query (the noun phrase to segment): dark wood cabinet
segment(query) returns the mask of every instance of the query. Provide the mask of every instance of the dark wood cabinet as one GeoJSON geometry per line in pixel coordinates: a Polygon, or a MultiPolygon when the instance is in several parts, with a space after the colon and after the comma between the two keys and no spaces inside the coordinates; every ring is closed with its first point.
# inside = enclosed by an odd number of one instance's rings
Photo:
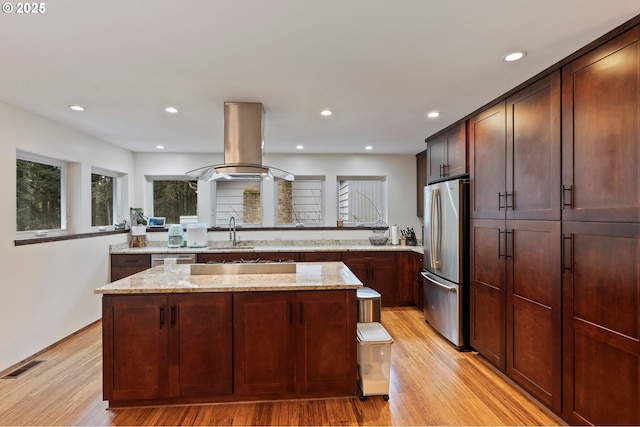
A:
{"type": "Polygon", "coordinates": [[[507,99],[506,122],[507,135],[506,144],[506,178],[504,196],[499,198],[508,219],[557,220],[561,218],[560,198],[561,134],[560,117],[561,111],[560,72],[557,71],[532,84],[507,99]]]}
{"type": "Polygon", "coordinates": [[[392,252],[344,252],[342,255],[342,260],[345,264],[365,286],[373,289],[381,294],[381,306],[392,306],[396,305],[398,283],[396,253],[392,252]]]}
{"type": "Polygon", "coordinates": [[[506,202],[505,180],[506,174],[506,133],[505,102],[502,102],[469,119],[470,188],[470,207],[471,217],[477,219],[504,219],[506,202]]]}
{"type": "Polygon", "coordinates": [[[417,211],[417,216],[421,218],[424,217],[424,188],[427,184],[427,150],[424,150],[416,155],[416,186],[417,190],[416,197],[417,211]]]}
{"type": "Polygon", "coordinates": [[[397,274],[398,282],[396,294],[396,305],[411,305],[415,304],[416,287],[421,268],[418,264],[418,258],[419,254],[414,252],[399,252],[396,254],[397,260],[397,274]]]}
{"type": "Polygon", "coordinates": [[[257,260],[257,253],[253,252],[229,252],[227,253],[198,253],[196,258],[198,263],[216,263],[229,261],[252,260],[257,260]]]}
{"type": "Polygon", "coordinates": [[[111,262],[111,281],[115,281],[134,274],[147,269],[151,267],[151,255],[147,254],[113,254],[110,256],[111,262]]]}
{"type": "Polygon", "coordinates": [[[423,278],[421,273],[424,268],[424,255],[417,253],[413,253],[415,273],[414,279],[412,287],[413,291],[413,295],[412,296],[414,305],[422,310],[423,306],[423,278]]]}
{"type": "Polygon", "coordinates": [[[565,66],[562,70],[563,77],[562,112],[563,116],[562,173],[563,207],[562,216],[564,220],[581,221],[640,222],[640,125],[640,49],[639,45],[640,27],[636,27],[565,66]]]}
{"type": "Polygon", "coordinates": [[[640,223],[563,222],[563,229],[563,340],[564,398],[563,417],[572,424],[617,425],[640,425],[640,298],[640,276],[638,270],[638,261],[640,257],[640,223]]]}
{"type": "Polygon", "coordinates": [[[108,295],[103,297],[103,337],[104,357],[103,366],[104,398],[112,402],[151,401],[175,397],[202,397],[232,393],[231,312],[231,293],[194,295],[134,295],[118,296],[108,295]]]}
{"type": "Polygon", "coordinates": [[[466,125],[465,121],[461,121],[434,137],[426,140],[428,153],[427,160],[427,183],[430,183],[463,175],[467,173],[467,157],[466,125]]]}
{"type": "Polygon", "coordinates": [[[235,354],[235,393],[246,395],[265,395],[293,393],[300,395],[307,393],[333,395],[356,394],[356,296],[354,291],[251,292],[234,294],[235,354]]]}
{"type": "Polygon", "coordinates": [[[342,261],[342,252],[304,252],[300,254],[300,261],[309,262],[325,262],[342,261]]]}
{"type": "Polygon", "coordinates": [[[504,221],[494,220],[475,220],[471,221],[470,234],[470,345],[494,365],[505,371],[506,337],[506,281],[505,250],[503,241],[504,221]]]}
{"type": "Polygon", "coordinates": [[[510,377],[542,402],[559,413],[561,409],[561,367],[562,363],[561,334],[562,325],[561,310],[561,259],[560,252],[561,226],[560,221],[544,221],[514,220],[506,222],[506,227],[502,235],[504,247],[502,257],[506,264],[506,372],[510,377]]]}

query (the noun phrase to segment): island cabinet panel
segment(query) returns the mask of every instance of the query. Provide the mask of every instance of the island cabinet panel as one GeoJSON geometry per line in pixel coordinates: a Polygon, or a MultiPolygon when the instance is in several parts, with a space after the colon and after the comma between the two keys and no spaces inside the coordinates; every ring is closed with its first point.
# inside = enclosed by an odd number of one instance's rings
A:
{"type": "Polygon", "coordinates": [[[232,365],[232,298],[230,292],[221,294],[173,295],[169,297],[170,359],[170,396],[191,397],[199,397],[231,394],[233,390],[232,365]]]}
{"type": "Polygon", "coordinates": [[[295,330],[294,326],[295,292],[247,292],[234,294],[234,393],[247,395],[264,394],[282,394],[295,391],[295,371],[291,369],[295,364],[295,330]]]}
{"type": "Polygon", "coordinates": [[[180,295],[104,295],[103,300],[104,398],[114,403],[157,401],[173,398],[204,397],[232,393],[232,361],[231,328],[232,316],[231,293],[215,294],[180,295]]]}
{"type": "Polygon", "coordinates": [[[563,224],[564,253],[563,260],[563,315],[564,319],[563,338],[564,400],[563,417],[572,424],[615,425],[640,425],[640,275],[637,262],[640,258],[640,223],[568,222],[563,224]]]}
{"type": "Polygon", "coordinates": [[[563,67],[563,86],[562,103],[563,113],[562,174],[563,204],[562,219],[573,221],[603,221],[640,222],[640,119],[640,28],[638,26],[563,67]]]}
{"type": "Polygon", "coordinates": [[[134,274],[147,269],[151,267],[151,256],[148,254],[113,254],[110,256],[111,260],[111,281],[115,281],[134,274]]]}
{"type": "Polygon", "coordinates": [[[103,296],[103,350],[104,354],[103,367],[103,392],[105,400],[140,400],[165,398],[168,394],[168,346],[166,302],[166,296],[148,295],[138,295],[134,296],[103,296]]]}
{"type": "Polygon", "coordinates": [[[342,255],[342,261],[366,287],[372,288],[381,294],[381,306],[392,306],[396,305],[397,297],[397,287],[398,283],[396,253],[394,252],[371,252],[344,252],[342,255]]]}
{"type": "Polygon", "coordinates": [[[254,396],[263,395],[270,396],[296,393],[301,396],[305,393],[335,395],[354,394],[356,385],[356,305],[355,290],[347,291],[250,292],[234,294],[234,385],[236,394],[254,396]]]}

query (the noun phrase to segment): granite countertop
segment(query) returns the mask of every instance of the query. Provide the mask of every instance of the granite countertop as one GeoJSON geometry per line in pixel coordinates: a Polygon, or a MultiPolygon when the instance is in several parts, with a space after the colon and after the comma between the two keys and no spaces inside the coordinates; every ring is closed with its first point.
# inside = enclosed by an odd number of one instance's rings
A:
{"type": "Polygon", "coordinates": [[[275,291],[320,290],[337,290],[356,289],[363,286],[361,281],[341,262],[297,262],[295,265],[296,273],[240,274],[217,274],[191,275],[191,264],[178,264],[173,266],[175,271],[171,271],[169,266],[160,265],[108,284],[94,290],[95,294],[123,294],[168,293],[220,292],[275,291]]]}
{"type": "Polygon", "coordinates": [[[229,245],[224,242],[209,242],[210,246],[197,248],[191,247],[171,248],[167,247],[166,242],[151,241],[146,247],[129,248],[127,244],[115,245],[110,247],[110,254],[143,254],[166,253],[225,253],[234,252],[243,253],[266,252],[333,252],[356,251],[410,251],[424,254],[423,245],[412,246],[404,245],[372,245],[368,242],[356,241],[328,241],[319,243],[315,241],[267,241],[247,241],[235,247],[229,245]]]}

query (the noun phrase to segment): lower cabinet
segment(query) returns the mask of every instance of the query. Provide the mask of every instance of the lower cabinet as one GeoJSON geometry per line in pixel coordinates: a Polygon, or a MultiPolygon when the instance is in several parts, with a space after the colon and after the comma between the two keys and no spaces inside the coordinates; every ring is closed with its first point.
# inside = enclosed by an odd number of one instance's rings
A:
{"type": "Polygon", "coordinates": [[[542,402],[557,412],[561,412],[562,344],[560,241],[560,221],[501,220],[473,220],[471,228],[470,293],[470,345],[488,360],[542,402]]]}
{"type": "Polygon", "coordinates": [[[350,269],[363,284],[366,287],[372,288],[381,294],[381,306],[396,306],[398,282],[396,256],[396,252],[371,252],[344,252],[342,256],[342,260],[346,266],[350,269]]]}
{"type": "Polygon", "coordinates": [[[151,255],[147,254],[113,254],[110,256],[111,260],[111,280],[112,282],[145,270],[151,267],[151,255]]]}
{"type": "Polygon", "coordinates": [[[615,425],[640,425],[640,276],[637,263],[640,258],[640,223],[609,223],[563,222],[563,315],[564,319],[563,340],[563,378],[563,418],[572,424],[615,425]]]}
{"type": "Polygon", "coordinates": [[[356,391],[356,291],[345,291],[249,292],[234,294],[234,380],[235,392],[242,395],[294,394],[301,396],[310,393],[316,395],[353,395],[356,391]]]}
{"type": "Polygon", "coordinates": [[[155,400],[172,398],[202,397],[232,394],[232,298],[230,293],[183,295],[107,295],[103,297],[103,381],[104,399],[117,402],[155,400]]]}
{"type": "Polygon", "coordinates": [[[421,267],[419,264],[419,254],[414,252],[399,252],[396,254],[397,260],[397,278],[396,305],[417,305],[415,300],[417,295],[417,286],[420,275],[421,267]]]}
{"type": "Polygon", "coordinates": [[[340,290],[336,291],[295,291],[271,292],[108,295],[103,296],[103,397],[113,406],[129,406],[137,404],[228,401],[250,396],[269,398],[306,396],[312,397],[355,395],[357,387],[356,290],[340,290]]]}

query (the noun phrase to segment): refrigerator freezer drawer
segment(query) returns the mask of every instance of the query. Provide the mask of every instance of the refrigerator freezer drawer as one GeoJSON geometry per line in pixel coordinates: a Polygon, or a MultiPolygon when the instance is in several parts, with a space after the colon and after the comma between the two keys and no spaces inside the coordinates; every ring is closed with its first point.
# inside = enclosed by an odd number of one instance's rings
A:
{"type": "Polygon", "coordinates": [[[426,321],[436,330],[447,339],[453,343],[456,348],[460,350],[464,348],[463,322],[463,295],[464,287],[460,285],[448,283],[449,284],[441,283],[426,273],[422,271],[424,292],[423,312],[426,321]]]}

